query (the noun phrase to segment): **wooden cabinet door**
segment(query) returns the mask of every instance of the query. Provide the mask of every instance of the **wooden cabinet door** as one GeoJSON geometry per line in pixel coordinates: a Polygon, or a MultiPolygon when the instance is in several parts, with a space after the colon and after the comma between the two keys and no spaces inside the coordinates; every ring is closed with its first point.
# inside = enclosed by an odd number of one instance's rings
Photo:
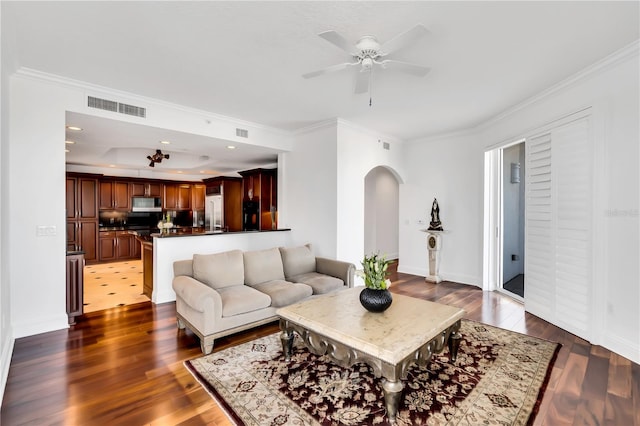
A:
{"type": "Polygon", "coordinates": [[[192,186],[192,199],[191,210],[204,210],[205,206],[206,186],[201,184],[196,184],[192,186]]]}
{"type": "Polygon", "coordinates": [[[149,197],[161,197],[162,195],[162,184],[160,183],[150,183],[148,184],[147,195],[149,197]]]}
{"type": "Polygon", "coordinates": [[[84,251],[84,257],[85,261],[93,263],[98,261],[97,239],[98,235],[98,223],[95,221],[78,221],[78,232],[77,239],[80,250],[84,251]]]}
{"type": "Polygon", "coordinates": [[[66,226],[67,251],[74,251],[78,250],[78,221],[67,221],[66,226]]]}
{"type": "Polygon", "coordinates": [[[186,184],[182,184],[178,186],[178,209],[183,210],[191,210],[191,185],[186,184]]]}
{"type": "Polygon", "coordinates": [[[116,259],[127,259],[132,257],[131,243],[132,235],[125,232],[122,233],[118,232],[115,245],[116,247],[116,259]]]}
{"type": "Polygon", "coordinates": [[[100,261],[115,260],[116,258],[116,247],[115,249],[116,241],[115,232],[101,232],[99,239],[99,257],[100,261]]]}
{"type": "Polygon", "coordinates": [[[67,256],[66,261],[66,309],[69,324],[75,324],[75,317],[83,313],[83,270],[85,261],[83,254],[67,256]]]}
{"type": "Polygon", "coordinates": [[[147,196],[146,191],[147,186],[148,185],[143,182],[132,182],[130,186],[131,197],[132,196],[142,197],[147,196]]]}
{"type": "Polygon", "coordinates": [[[77,199],[77,204],[79,208],[79,214],[78,218],[83,220],[92,219],[98,220],[97,197],[98,188],[96,179],[92,179],[78,178],[77,199]]]}
{"type": "Polygon", "coordinates": [[[168,210],[174,210],[178,208],[178,186],[173,184],[166,184],[164,188],[163,209],[168,210]]]}
{"type": "Polygon", "coordinates": [[[131,238],[131,257],[134,259],[140,259],[141,257],[141,243],[135,236],[131,238]]]}
{"type": "Polygon", "coordinates": [[[76,194],[77,180],[74,178],[66,178],[66,219],[75,219],[78,213],[78,209],[76,203],[76,194]]]}
{"type": "Polygon", "coordinates": [[[111,181],[100,181],[99,186],[99,209],[105,209],[109,210],[114,208],[113,201],[113,185],[111,181]]]}
{"type": "Polygon", "coordinates": [[[129,186],[128,182],[117,181],[113,183],[113,197],[114,207],[119,210],[129,210],[131,202],[129,192],[129,186]]]}

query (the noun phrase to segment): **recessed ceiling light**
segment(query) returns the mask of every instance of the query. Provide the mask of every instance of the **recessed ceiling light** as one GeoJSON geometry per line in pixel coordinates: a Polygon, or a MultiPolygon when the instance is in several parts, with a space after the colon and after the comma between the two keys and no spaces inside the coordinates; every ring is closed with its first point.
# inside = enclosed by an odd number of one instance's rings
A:
{"type": "Polygon", "coordinates": [[[75,141],[67,140],[66,139],[65,144],[75,144],[75,141]]]}
{"type": "Polygon", "coordinates": [[[110,164],[109,167],[114,168],[117,166],[113,164],[110,164]]]}
{"type": "Polygon", "coordinates": [[[234,149],[236,149],[236,146],[230,145],[229,145],[225,148],[233,150],[234,149]]]}
{"type": "Polygon", "coordinates": [[[71,151],[69,149],[65,149],[65,153],[69,153],[71,151]]]}
{"type": "Polygon", "coordinates": [[[163,140],[159,142],[162,144],[167,145],[171,144],[171,142],[166,140],[163,140]]]}
{"type": "Polygon", "coordinates": [[[65,127],[69,130],[76,131],[82,131],[83,129],[79,127],[73,126],[67,126],[65,127]]]}

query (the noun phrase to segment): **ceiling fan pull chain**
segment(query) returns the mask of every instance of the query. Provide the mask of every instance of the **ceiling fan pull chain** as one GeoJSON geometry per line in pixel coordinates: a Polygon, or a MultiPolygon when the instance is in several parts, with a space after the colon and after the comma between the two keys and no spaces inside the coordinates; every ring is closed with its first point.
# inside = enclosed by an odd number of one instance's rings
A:
{"type": "Polygon", "coordinates": [[[372,86],[373,72],[373,68],[371,68],[369,72],[370,73],[368,85],[369,86],[368,89],[370,98],[369,101],[369,107],[373,106],[372,105],[372,86]]]}

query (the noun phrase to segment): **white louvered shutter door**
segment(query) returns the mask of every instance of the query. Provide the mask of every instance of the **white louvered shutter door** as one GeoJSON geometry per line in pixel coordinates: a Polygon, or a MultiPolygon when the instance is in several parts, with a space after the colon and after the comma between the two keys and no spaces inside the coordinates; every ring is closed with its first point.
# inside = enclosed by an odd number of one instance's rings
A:
{"type": "Polygon", "coordinates": [[[593,274],[592,269],[593,151],[589,132],[590,126],[588,116],[554,128],[548,132],[527,139],[526,152],[527,161],[526,206],[525,309],[585,339],[589,339],[593,274]]]}

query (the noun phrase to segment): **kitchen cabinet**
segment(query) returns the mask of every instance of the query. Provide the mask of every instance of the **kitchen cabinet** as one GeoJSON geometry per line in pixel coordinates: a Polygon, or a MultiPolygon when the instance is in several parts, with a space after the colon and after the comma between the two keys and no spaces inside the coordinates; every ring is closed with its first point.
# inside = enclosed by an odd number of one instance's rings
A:
{"type": "Polygon", "coordinates": [[[99,191],[99,210],[120,210],[129,211],[131,206],[129,187],[129,182],[123,181],[117,181],[108,179],[100,180],[99,191]]]}
{"type": "Polygon", "coordinates": [[[98,259],[97,253],[98,221],[98,205],[97,201],[98,191],[98,179],[95,177],[71,174],[68,174],[66,180],[66,222],[67,251],[85,251],[84,260],[88,263],[95,263],[98,259]]]}
{"type": "Polygon", "coordinates": [[[163,209],[166,210],[191,210],[191,184],[165,184],[164,186],[163,209]]]}
{"type": "Polygon", "coordinates": [[[83,271],[85,263],[85,259],[83,253],[74,253],[66,255],[66,310],[68,317],[68,324],[72,325],[76,322],[75,317],[83,314],[83,271]]]}
{"type": "Polygon", "coordinates": [[[100,231],[99,240],[99,261],[104,262],[131,259],[135,258],[135,252],[139,253],[135,246],[137,243],[133,235],[126,231],[118,230],[120,231],[100,231]]]}
{"type": "Polygon", "coordinates": [[[142,242],[141,240],[140,244],[142,249],[143,277],[143,294],[147,296],[150,299],[152,299],[153,287],[153,243],[148,241],[142,242]]]}
{"type": "Polygon", "coordinates": [[[154,182],[131,182],[130,187],[130,197],[162,197],[162,184],[154,182]]]}
{"type": "Polygon", "coordinates": [[[265,169],[259,168],[241,172],[243,187],[243,229],[249,229],[268,230],[277,229],[277,169],[265,169]]]}
{"type": "Polygon", "coordinates": [[[202,184],[194,184],[191,188],[192,200],[191,205],[191,209],[195,211],[204,211],[205,207],[205,202],[206,186],[202,184]]]}

